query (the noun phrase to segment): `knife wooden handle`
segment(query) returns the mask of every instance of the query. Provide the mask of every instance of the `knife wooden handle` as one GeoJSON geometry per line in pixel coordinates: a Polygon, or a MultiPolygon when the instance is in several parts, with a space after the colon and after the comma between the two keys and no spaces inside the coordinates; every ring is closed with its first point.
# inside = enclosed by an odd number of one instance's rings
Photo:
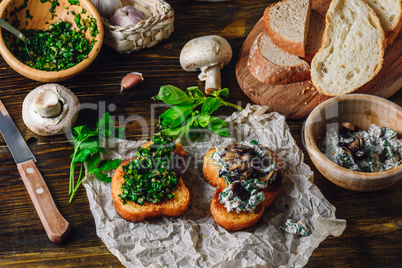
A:
{"type": "Polygon", "coordinates": [[[31,199],[43,225],[50,240],[55,243],[62,243],[67,237],[70,231],[70,225],[60,213],[41,174],[37,168],[33,160],[30,160],[16,165],[31,199]]]}

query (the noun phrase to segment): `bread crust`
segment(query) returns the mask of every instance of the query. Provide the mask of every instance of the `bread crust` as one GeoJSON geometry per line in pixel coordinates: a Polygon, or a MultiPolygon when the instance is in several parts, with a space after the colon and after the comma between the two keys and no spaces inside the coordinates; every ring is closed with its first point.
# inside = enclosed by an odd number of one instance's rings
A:
{"type": "Polygon", "coordinates": [[[387,44],[388,46],[392,44],[394,40],[398,35],[401,30],[402,26],[402,0],[400,2],[399,10],[400,8],[399,20],[392,28],[386,31],[385,32],[385,37],[387,41],[387,44]]]}
{"type": "MultiPolygon", "coordinates": [[[[333,0],[330,4],[328,11],[325,18],[326,26],[323,35],[321,46],[319,50],[314,57],[311,63],[311,73],[317,68],[317,64],[316,58],[320,56],[321,52],[326,49],[329,42],[329,35],[331,31],[330,29],[333,23],[331,19],[331,10],[335,9],[337,4],[339,4],[339,1],[333,0]]],[[[327,96],[337,96],[346,94],[351,93],[355,91],[362,86],[352,89],[348,90],[345,88],[338,90],[338,94],[333,94],[329,93],[326,89],[322,88],[318,81],[317,82],[314,75],[312,75],[312,82],[314,86],[318,91],[327,96]]],[[[378,73],[382,67],[384,57],[384,52],[386,45],[385,33],[380,41],[380,50],[382,54],[374,72],[367,79],[366,83],[372,80],[378,73]]],[[[382,28],[380,21],[378,17],[372,8],[364,1],[361,2],[368,7],[369,11],[373,16],[372,19],[376,20],[376,24],[382,28]]]]}
{"type": "Polygon", "coordinates": [[[319,50],[321,46],[323,33],[325,28],[325,20],[320,14],[320,13],[314,10],[311,10],[310,21],[310,30],[308,36],[306,47],[305,56],[302,58],[309,64],[311,64],[311,62],[314,56],[319,50]],[[322,31],[317,32],[313,32],[311,31],[312,27],[312,23],[315,21],[321,25],[320,30],[322,31]],[[318,46],[314,46],[313,41],[315,40],[309,40],[312,39],[316,39],[316,41],[318,37],[320,41],[318,46]]]}
{"type": "Polygon", "coordinates": [[[279,66],[267,60],[262,54],[259,48],[259,43],[260,39],[265,33],[263,32],[258,35],[250,49],[250,52],[247,64],[250,73],[258,80],[262,83],[275,85],[278,84],[284,84],[296,82],[310,79],[310,68],[307,62],[303,62],[305,63],[300,65],[286,66],[279,66]]]}
{"type": "MultiPolygon", "coordinates": [[[[184,214],[188,208],[190,198],[190,194],[182,179],[181,174],[177,183],[177,187],[173,192],[175,195],[171,200],[164,200],[156,204],[146,202],[144,205],[140,205],[134,202],[128,202],[124,205],[119,196],[122,192],[122,185],[124,181],[124,175],[123,166],[128,164],[131,159],[135,159],[135,157],[123,162],[115,171],[112,177],[112,183],[111,181],[113,204],[118,214],[124,219],[133,222],[138,222],[146,219],[164,216],[179,216],[184,214]]],[[[176,143],[175,154],[185,157],[185,152],[180,143],[176,143]]],[[[141,147],[145,148],[151,145],[151,140],[141,147]]],[[[179,174],[184,170],[184,164],[180,170],[179,174]]]]}
{"type": "MultiPolygon", "coordinates": [[[[307,33],[305,36],[305,42],[298,42],[289,40],[282,36],[271,28],[271,19],[269,15],[270,11],[277,5],[283,2],[288,1],[294,1],[292,0],[285,0],[272,4],[266,8],[263,15],[264,25],[266,31],[268,35],[272,40],[273,43],[283,50],[293,55],[301,57],[305,57],[305,47],[307,40],[307,33]]],[[[310,13],[311,9],[311,0],[310,5],[308,9],[308,13],[306,22],[308,22],[309,22],[310,13]]],[[[308,28],[309,24],[306,23],[304,30],[308,32],[308,28]]]]}
{"type": "Polygon", "coordinates": [[[225,206],[219,200],[219,194],[228,186],[223,178],[219,176],[219,171],[222,166],[218,164],[211,158],[213,153],[216,152],[216,148],[210,148],[205,155],[203,161],[203,172],[205,180],[212,186],[217,187],[214,194],[210,207],[211,214],[212,214],[216,223],[222,227],[230,231],[237,231],[249,228],[255,225],[261,218],[266,208],[271,206],[280,192],[282,183],[282,169],[281,171],[282,164],[275,153],[271,150],[270,150],[278,164],[279,168],[276,180],[265,189],[264,190],[265,200],[261,203],[257,205],[256,209],[252,212],[240,212],[232,211],[228,212],[225,206]]]}

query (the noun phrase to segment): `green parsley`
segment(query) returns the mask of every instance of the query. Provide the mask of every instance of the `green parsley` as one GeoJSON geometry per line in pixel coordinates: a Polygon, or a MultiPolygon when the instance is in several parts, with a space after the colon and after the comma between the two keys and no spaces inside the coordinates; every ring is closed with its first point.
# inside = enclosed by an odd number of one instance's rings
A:
{"type": "Polygon", "coordinates": [[[181,163],[175,157],[174,151],[175,147],[175,143],[172,138],[161,135],[157,135],[152,138],[152,145],[146,148],[138,148],[135,159],[130,161],[127,165],[123,166],[124,176],[124,182],[122,186],[122,192],[119,196],[124,204],[131,201],[143,205],[147,202],[150,203],[157,203],[165,199],[171,199],[174,197],[173,190],[177,188],[178,176],[176,172],[181,163]]]}
{"type": "Polygon", "coordinates": [[[105,113],[97,124],[96,130],[92,130],[85,125],[74,127],[71,134],[72,140],[74,144],[74,151],[71,157],[69,190],[70,198],[69,202],[72,202],[75,193],[82,182],[89,174],[93,174],[100,180],[104,182],[110,182],[112,178],[103,173],[104,172],[114,170],[120,165],[120,159],[110,160],[101,160],[101,153],[106,153],[103,145],[108,137],[114,135],[121,138],[124,128],[114,128],[114,122],[109,113],[105,113]],[[75,180],[75,169],[77,165],[80,165],[80,172],[77,180],[75,180]],[[82,174],[84,163],[87,168],[87,174],[82,178],[82,174]]]}
{"type": "Polygon", "coordinates": [[[85,39],[85,35],[81,32],[74,29],[72,31],[70,23],[61,20],[49,25],[48,31],[38,31],[31,29],[27,30],[23,29],[21,31],[27,38],[29,46],[25,47],[25,43],[19,39],[7,33],[7,40],[6,42],[9,50],[16,58],[25,64],[33,68],[46,71],[58,71],[70,68],[78,64],[87,58],[96,40],[89,42],[85,39]],[[34,62],[27,53],[27,48],[28,47],[30,53],[35,60],[34,62]]]}

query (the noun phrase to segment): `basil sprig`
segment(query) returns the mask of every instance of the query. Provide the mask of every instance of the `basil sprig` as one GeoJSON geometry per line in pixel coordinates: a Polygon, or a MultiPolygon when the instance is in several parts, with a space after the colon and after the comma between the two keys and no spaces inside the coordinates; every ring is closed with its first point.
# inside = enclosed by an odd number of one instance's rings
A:
{"type": "Polygon", "coordinates": [[[158,127],[161,129],[160,133],[176,138],[181,137],[189,133],[193,136],[199,129],[206,129],[220,136],[229,136],[229,133],[226,121],[218,117],[212,115],[220,106],[228,106],[241,110],[244,109],[221,98],[222,97],[229,97],[229,89],[225,88],[214,92],[209,96],[207,97],[195,86],[187,88],[187,93],[172,85],[166,85],[161,87],[158,95],[154,96],[153,99],[162,101],[167,104],[173,106],[160,115],[158,127]],[[201,109],[195,109],[201,105],[201,109]]]}

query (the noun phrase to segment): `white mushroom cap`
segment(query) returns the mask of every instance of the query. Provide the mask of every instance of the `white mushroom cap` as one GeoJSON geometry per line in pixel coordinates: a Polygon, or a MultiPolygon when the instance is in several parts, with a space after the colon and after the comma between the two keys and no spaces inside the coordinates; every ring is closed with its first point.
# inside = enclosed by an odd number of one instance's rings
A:
{"type": "Polygon", "coordinates": [[[80,108],[79,101],[75,94],[69,90],[69,89],[58,84],[45,84],[34,89],[28,94],[24,100],[22,110],[23,121],[30,130],[39,135],[43,136],[47,136],[61,134],[67,132],[75,122],[80,108]]]}
{"type": "Polygon", "coordinates": [[[193,71],[202,70],[198,78],[202,81],[206,81],[205,88],[207,93],[212,89],[221,89],[221,78],[220,71],[224,66],[229,63],[232,57],[232,50],[230,45],[225,38],[215,35],[210,35],[208,36],[204,36],[193,39],[186,43],[181,52],[180,57],[180,63],[182,68],[187,71],[193,71]]]}
{"type": "Polygon", "coordinates": [[[187,71],[196,71],[204,67],[211,67],[215,65],[219,64],[220,68],[229,63],[232,57],[232,50],[230,45],[227,40],[217,35],[210,35],[196,38],[188,41],[182,49],[180,56],[180,63],[182,68],[187,71]]]}

